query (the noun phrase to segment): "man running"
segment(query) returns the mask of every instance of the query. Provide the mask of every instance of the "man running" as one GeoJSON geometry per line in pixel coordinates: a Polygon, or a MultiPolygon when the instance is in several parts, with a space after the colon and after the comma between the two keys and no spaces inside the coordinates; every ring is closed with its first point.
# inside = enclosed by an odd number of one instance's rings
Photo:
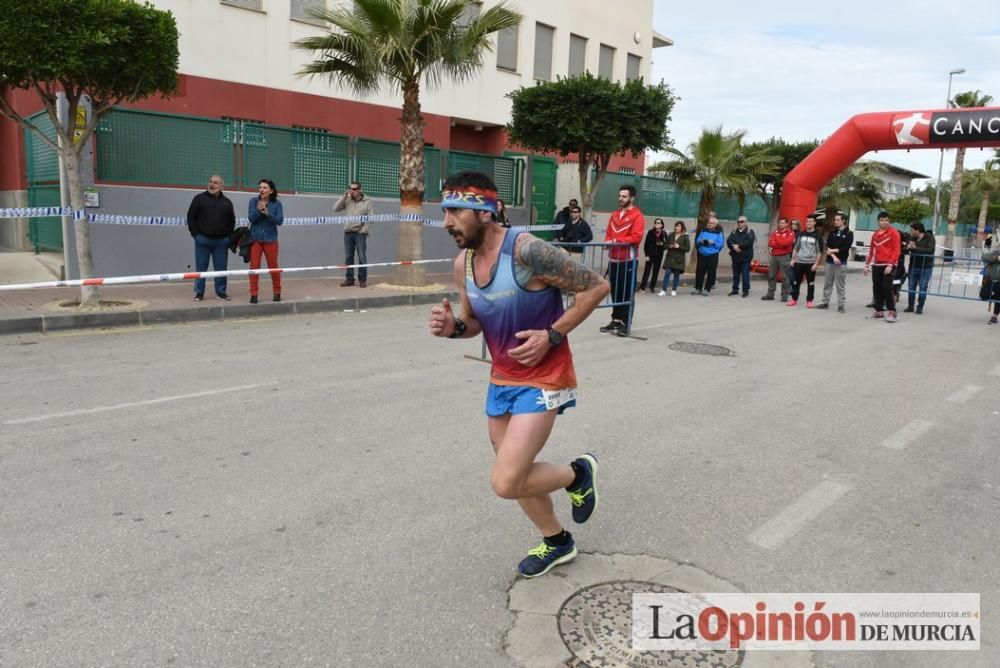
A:
{"type": "Polygon", "coordinates": [[[493,361],[486,401],[488,431],[495,453],[490,482],[497,496],[517,501],[544,538],[518,565],[519,574],[526,577],[541,576],[557,565],[571,561],[578,554],[571,534],[565,531],[555,515],[550,493],[564,488],[569,494],[574,522],[587,522],[597,506],[597,459],[586,453],[566,466],[534,461],[546,442],[558,413],[576,404],[576,380],[567,334],[582,322],[609,293],[609,284],[592,270],[572,260],[568,254],[535,237],[493,224],[497,187],[487,175],[477,172],[461,172],[448,178],[443,186],[444,227],[464,251],[455,259],[454,276],[460,292],[460,316],[455,315],[447,298],[431,309],[430,332],[437,337],[468,338],[483,333],[493,361]],[[576,301],[564,311],[561,291],[574,292],[576,301]]]}

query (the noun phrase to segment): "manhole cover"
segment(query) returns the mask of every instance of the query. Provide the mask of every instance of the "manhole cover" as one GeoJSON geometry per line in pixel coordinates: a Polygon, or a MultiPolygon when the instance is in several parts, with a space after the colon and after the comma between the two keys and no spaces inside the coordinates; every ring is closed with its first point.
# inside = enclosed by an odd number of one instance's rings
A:
{"type": "Polygon", "coordinates": [[[687,342],[675,342],[669,346],[670,349],[680,352],[695,354],[717,356],[735,356],[735,352],[725,347],[710,344],[687,342]]]}
{"type": "Polygon", "coordinates": [[[631,645],[632,629],[632,595],[636,593],[678,593],[678,589],[657,583],[632,581],[614,581],[581,589],[564,602],[557,616],[559,633],[564,643],[575,658],[565,665],[575,668],[647,668],[651,666],[703,668],[727,668],[742,665],[744,652],[700,650],[696,651],[661,652],[634,650],[631,645]]]}

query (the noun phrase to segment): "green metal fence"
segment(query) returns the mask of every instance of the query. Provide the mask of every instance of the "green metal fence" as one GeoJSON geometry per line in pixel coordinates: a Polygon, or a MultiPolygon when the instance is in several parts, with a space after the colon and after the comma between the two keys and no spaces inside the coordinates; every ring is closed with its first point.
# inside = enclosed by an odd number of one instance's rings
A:
{"type": "MultiPolygon", "coordinates": [[[[211,173],[217,173],[236,188],[252,188],[260,177],[272,178],[283,190],[308,193],[342,193],[354,178],[363,184],[367,193],[377,197],[396,197],[400,191],[398,181],[400,148],[398,143],[350,137],[315,130],[281,127],[237,119],[212,119],[117,108],[103,118],[97,133],[97,175],[102,181],[200,187],[211,173]]],[[[425,196],[428,201],[440,200],[440,187],[444,170],[478,169],[491,175],[497,182],[502,197],[513,204],[521,201],[523,165],[512,158],[442,150],[430,147],[425,149],[425,196]]]]}
{"type": "Polygon", "coordinates": [[[519,191],[518,181],[520,176],[519,161],[509,157],[494,156],[457,151],[447,151],[447,173],[453,174],[459,171],[473,170],[485,173],[496,183],[499,197],[507,202],[517,202],[519,191]]]}
{"type": "MultiPolygon", "coordinates": [[[[28,206],[60,206],[59,161],[56,151],[33,131],[26,128],[24,132],[26,156],[28,195],[28,206]]],[[[60,217],[47,217],[29,219],[29,238],[36,253],[44,249],[58,251],[63,250],[62,225],[60,217]]],[[[44,111],[29,117],[29,121],[41,130],[45,136],[54,141],[56,134],[50,119],[44,111]]]]}
{"type": "Polygon", "coordinates": [[[350,169],[349,141],[347,137],[319,131],[278,127],[240,121],[233,121],[242,131],[242,164],[237,181],[244,187],[253,187],[260,178],[270,178],[287,190],[296,192],[341,193],[347,189],[351,178],[350,169]]]}
{"type": "MultiPolygon", "coordinates": [[[[618,192],[623,185],[631,185],[636,188],[637,202],[646,217],[655,216],[667,218],[697,218],[701,193],[682,190],[675,182],[660,178],[608,172],[594,199],[594,209],[601,211],[614,211],[618,206],[618,192]]],[[[767,208],[758,197],[747,197],[742,208],[735,196],[720,195],[715,198],[713,208],[721,219],[734,219],[742,213],[752,222],[769,222],[767,208]]]]}
{"type": "Polygon", "coordinates": [[[114,109],[101,120],[96,132],[97,176],[106,181],[184,186],[203,186],[211,174],[219,174],[227,184],[235,183],[233,125],[227,120],[188,117],[134,110],[114,109]]]}
{"type": "MultiPolygon", "coordinates": [[[[367,139],[357,139],[355,154],[355,177],[363,186],[365,192],[374,197],[397,197],[399,193],[399,179],[400,147],[398,143],[367,139]]],[[[425,168],[425,199],[431,201],[440,199],[440,192],[442,163],[442,151],[427,146],[424,150],[425,168]]]]}

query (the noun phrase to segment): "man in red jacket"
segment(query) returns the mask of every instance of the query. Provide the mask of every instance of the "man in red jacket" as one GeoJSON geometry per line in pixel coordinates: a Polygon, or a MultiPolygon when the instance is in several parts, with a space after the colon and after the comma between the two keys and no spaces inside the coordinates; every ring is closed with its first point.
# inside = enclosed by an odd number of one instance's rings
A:
{"type": "Polygon", "coordinates": [[[628,244],[629,246],[614,246],[608,249],[609,266],[608,277],[611,286],[612,306],[612,322],[601,328],[602,332],[615,334],[623,337],[628,335],[631,324],[629,306],[632,299],[637,261],[636,247],[642,240],[645,229],[644,216],[635,204],[636,195],[634,185],[623,185],[619,191],[619,209],[612,213],[607,226],[605,238],[606,243],[628,244]]]}
{"type": "Polygon", "coordinates": [[[779,270],[782,276],[781,296],[780,301],[787,302],[791,280],[790,273],[791,269],[790,260],[795,240],[795,233],[789,228],[787,218],[779,217],[777,224],[777,229],[769,236],[768,245],[770,252],[770,257],[768,269],[768,292],[760,299],[765,300],[773,300],[776,287],[776,277],[779,270]]]}
{"type": "Polygon", "coordinates": [[[901,235],[891,224],[888,212],[883,211],[878,214],[877,220],[879,229],[872,235],[870,248],[864,271],[866,275],[871,271],[873,280],[874,306],[873,319],[883,319],[887,322],[896,322],[897,318],[893,290],[893,277],[901,251],[901,235]],[[882,314],[883,306],[887,314],[882,314]]]}

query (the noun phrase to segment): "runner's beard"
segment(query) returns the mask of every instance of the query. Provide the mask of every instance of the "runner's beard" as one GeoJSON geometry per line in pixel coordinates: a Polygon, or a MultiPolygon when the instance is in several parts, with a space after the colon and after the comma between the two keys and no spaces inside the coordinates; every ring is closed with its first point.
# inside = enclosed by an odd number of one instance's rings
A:
{"type": "Polygon", "coordinates": [[[483,242],[485,235],[486,224],[481,224],[475,227],[469,235],[456,231],[451,234],[459,247],[465,249],[474,249],[479,247],[483,242]]]}

